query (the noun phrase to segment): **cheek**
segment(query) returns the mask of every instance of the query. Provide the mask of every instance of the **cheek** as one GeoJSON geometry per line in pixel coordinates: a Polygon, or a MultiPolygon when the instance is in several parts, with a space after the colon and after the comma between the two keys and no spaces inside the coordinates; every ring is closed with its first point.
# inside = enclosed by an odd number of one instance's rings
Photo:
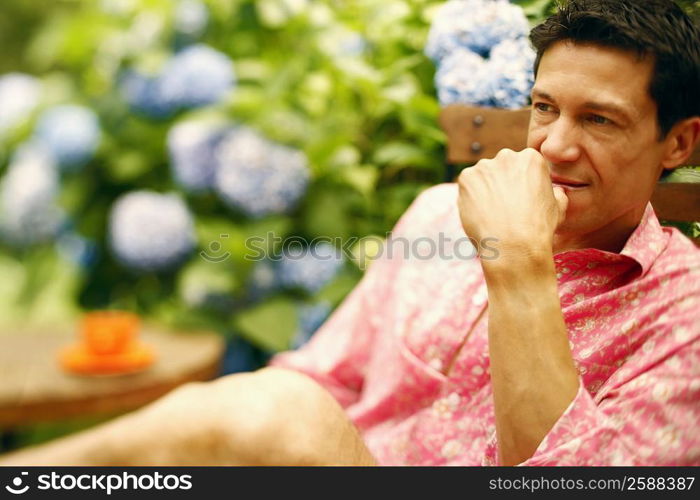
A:
{"type": "Polygon", "coordinates": [[[642,184],[646,182],[646,169],[644,168],[645,158],[639,156],[639,152],[635,148],[615,147],[604,147],[600,146],[587,149],[593,167],[603,185],[618,192],[623,191],[634,191],[642,184]]]}
{"type": "Polygon", "coordinates": [[[537,126],[531,123],[528,130],[527,143],[527,148],[532,148],[538,151],[540,150],[540,148],[546,137],[546,133],[544,132],[543,128],[537,126]]]}

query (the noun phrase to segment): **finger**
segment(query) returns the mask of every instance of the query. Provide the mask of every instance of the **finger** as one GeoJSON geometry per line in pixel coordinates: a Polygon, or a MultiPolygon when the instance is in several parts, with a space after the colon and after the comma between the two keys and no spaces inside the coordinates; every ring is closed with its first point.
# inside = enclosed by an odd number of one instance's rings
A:
{"type": "Polygon", "coordinates": [[[568,206],[569,200],[565,193],[564,189],[556,185],[553,189],[554,196],[559,210],[559,224],[565,219],[566,213],[568,206]]]}

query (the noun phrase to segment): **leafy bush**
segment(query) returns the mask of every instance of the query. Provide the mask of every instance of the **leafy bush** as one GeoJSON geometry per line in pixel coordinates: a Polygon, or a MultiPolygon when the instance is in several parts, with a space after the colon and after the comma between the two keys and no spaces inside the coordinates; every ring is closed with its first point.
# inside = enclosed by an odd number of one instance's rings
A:
{"type": "MultiPolygon", "coordinates": [[[[265,351],[301,344],[362,276],[355,259],[275,260],[282,250],[279,238],[358,238],[384,235],[421,190],[445,179],[444,136],[437,123],[439,107],[434,86],[435,66],[423,53],[431,21],[442,1],[424,0],[3,0],[0,33],[4,48],[0,68],[0,162],[2,201],[0,263],[0,315],[8,322],[70,322],[83,309],[122,307],[175,327],[211,328],[226,334],[240,334],[265,351]],[[267,259],[256,262],[246,258],[262,249],[267,259]]],[[[533,24],[554,6],[551,0],[517,0],[533,24]]],[[[508,93],[499,97],[504,104],[514,102],[508,93]]]]}

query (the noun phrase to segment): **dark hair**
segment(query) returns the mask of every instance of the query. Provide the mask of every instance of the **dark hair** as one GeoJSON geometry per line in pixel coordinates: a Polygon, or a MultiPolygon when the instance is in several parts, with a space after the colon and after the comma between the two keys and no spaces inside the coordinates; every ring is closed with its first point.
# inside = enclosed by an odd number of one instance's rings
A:
{"type": "Polygon", "coordinates": [[[559,6],[557,12],[541,24],[531,30],[530,39],[537,53],[535,64],[536,75],[542,55],[553,44],[559,41],[569,40],[575,43],[589,43],[636,52],[640,58],[653,57],[655,67],[650,86],[650,95],[657,105],[660,139],[664,138],[676,123],[686,118],[700,115],[700,30],[678,5],[671,0],[571,0],[559,6]]]}

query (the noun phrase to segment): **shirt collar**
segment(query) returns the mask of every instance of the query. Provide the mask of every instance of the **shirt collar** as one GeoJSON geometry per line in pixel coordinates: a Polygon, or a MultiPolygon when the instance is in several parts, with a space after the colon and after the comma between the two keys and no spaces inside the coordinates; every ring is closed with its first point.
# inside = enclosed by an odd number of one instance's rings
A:
{"type": "Polygon", "coordinates": [[[630,236],[619,254],[591,248],[561,252],[554,256],[555,265],[558,271],[574,263],[584,264],[584,262],[590,264],[595,263],[628,261],[639,265],[642,276],[646,274],[668,243],[668,235],[661,226],[650,203],[648,203],[640,222],[630,236]]]}
{"type": "Polygon", "coordinates": [[[648,203],[640,223],[630,237],[620,253],[633,259],[639,263],[642,269],[642,275],[646,274],[668,243],[669,234],[663,230],[650,203],[648,203]]]}

